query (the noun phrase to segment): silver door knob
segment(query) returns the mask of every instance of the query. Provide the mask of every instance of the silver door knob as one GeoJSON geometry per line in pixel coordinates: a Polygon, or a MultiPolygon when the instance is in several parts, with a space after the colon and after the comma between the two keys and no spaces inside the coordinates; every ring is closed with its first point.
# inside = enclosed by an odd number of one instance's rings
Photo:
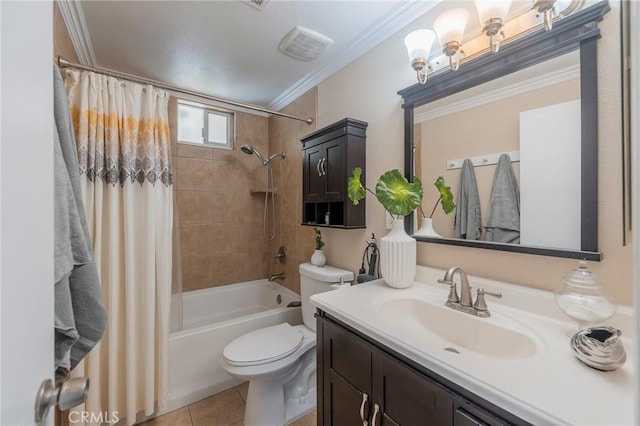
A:
{"type": "Polygon", "coordinates": [[[54,387],[52,379],[47,379],[42,382],[37,393],[35,405],[35,420],[37,424],[45,417],[50,407],[57,404],[60,410],[64,411],[74,407],[86,401],[89,390],[89,379],[84,377],[65,380],[59,388],[54,387]]]}

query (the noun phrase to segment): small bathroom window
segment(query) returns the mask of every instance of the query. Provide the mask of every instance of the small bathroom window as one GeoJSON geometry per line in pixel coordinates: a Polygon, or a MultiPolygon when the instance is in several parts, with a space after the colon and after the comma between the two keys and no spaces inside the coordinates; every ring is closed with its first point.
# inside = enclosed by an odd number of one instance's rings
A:
{"type": "Polygon", "coordinates": [[[232,111],[182,100],[178,100],[178,142],[183,143],[210,146],[215,148],[232,149],[234,138],[234,112],[232,111]]]}

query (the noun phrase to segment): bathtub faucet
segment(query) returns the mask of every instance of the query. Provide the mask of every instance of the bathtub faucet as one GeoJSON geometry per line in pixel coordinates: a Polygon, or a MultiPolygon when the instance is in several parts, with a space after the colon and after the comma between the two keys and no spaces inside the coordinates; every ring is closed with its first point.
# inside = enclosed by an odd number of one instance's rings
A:
{"type": "Polygon", "coordinates": [[[276,274],[269,277],[268,280],[270,282],[272,282],[278,280],[283,280],[286,278],[284,273],[279,273],[281,274],[276,274]]]}

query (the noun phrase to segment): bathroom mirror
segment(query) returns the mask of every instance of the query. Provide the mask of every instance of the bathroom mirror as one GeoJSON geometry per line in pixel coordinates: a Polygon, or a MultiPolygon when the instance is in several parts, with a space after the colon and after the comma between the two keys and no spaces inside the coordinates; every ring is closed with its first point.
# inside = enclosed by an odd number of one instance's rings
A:
{"type": "MultiPolygon", "coordinates": [[[[597,239],[597,116],[596,41],[599,36],[598,23],[609,9],[605,1],[559,21],[550,32],[540,30],[503,46],[498,55],[486,54],[461,65],[457,72],[446,71],[431,77],[425,85],[415,85],[398,92],[404,98],[405,128],[405,173],[407,177],[418,176],[423,181],[425,196],[422,206],[428,218],[439,194],[433,183],[438,176],[444,176],[447,186],[451,186],[457,203],[462,159],[472,158],[482,209],[482,227],[486,222],[487,210],[497,159],[500,153],[509,153],[520,191],[520,244],[486,241],[484,228],[479,240],[454,238],[453,228],[455,211],[448,216],[438,207],[433,216],[433,229],[440,235],[414,236],[418,241],[562,257],[601,260],[597,239]],[[563,188],[554,193],[548,189],[555,186],[563,188]]],[[[421,214],[406,218],[406,229],[411,235],[421,224],[421,214]]]]}

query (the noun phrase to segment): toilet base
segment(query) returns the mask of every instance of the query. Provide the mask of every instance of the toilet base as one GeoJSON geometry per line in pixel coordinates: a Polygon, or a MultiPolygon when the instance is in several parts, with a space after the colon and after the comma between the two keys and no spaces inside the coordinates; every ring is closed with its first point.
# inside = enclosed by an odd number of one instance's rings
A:
{"type": "Polygon", "coordinates": [[[245,410],[244,423],[245,426],[282,426],[290,423],[314,410],[316,406],[316,388],[309,389],[308,393],[297,400],[289,399],[283,402],[284,394],[282,386],[271,386],[267,383],[251,382],[249,388],[245,410]],[[252,387],[254,395],[252,397],[252,387]],[[257,393],[259,397],[254,396],[257,393]]]}
{"type": "Polygon", "coordinates": [[[245,409],[244,426],[281,426],[287,424],[312,411],[316,407],[315,350],[311,349],[304,354],[294,370],[280,380],[250,380],[245,409]]]}

